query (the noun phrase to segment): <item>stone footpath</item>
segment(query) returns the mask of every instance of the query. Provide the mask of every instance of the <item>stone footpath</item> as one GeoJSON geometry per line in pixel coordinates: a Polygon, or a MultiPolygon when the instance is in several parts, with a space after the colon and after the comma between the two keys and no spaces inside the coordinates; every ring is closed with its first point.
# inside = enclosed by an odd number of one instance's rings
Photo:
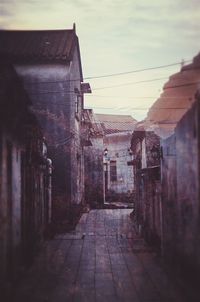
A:
{"type": "Polygon", "coordinates": [[[93,210],[88,213],[83,214],[75,231],[58,236],[52,240],[48,241],[34,265],[29,271],[22,285],[13,295],[13,302],[108,302],[183,302],[184,300],[177,288],[175,287],[163,270],[156,255],[135,232],[133,224],[130,218],[131,209],[103,210],[93,210]]]}

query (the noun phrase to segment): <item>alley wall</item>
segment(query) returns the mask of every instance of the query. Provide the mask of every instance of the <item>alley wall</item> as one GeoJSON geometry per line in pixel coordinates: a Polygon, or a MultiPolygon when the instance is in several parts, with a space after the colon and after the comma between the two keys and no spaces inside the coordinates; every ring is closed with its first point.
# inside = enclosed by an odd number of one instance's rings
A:
{"type": "Polygon", "coordinates": [[[187,112],[177,125],[174,135],[167,139],[162,141],[163,154],[162,167],[162,183],[163,205],[163,253],[166,259],[176,267],[179,273],[191,276],[195,279],[196,275],[200,276],[200,238],[199,234],[200,218],[199,190],[200,174],[199,165],[200,151],[199,147],[200,141],[199,131],[200,109],[199,96],[191,109],[187,112]]]}

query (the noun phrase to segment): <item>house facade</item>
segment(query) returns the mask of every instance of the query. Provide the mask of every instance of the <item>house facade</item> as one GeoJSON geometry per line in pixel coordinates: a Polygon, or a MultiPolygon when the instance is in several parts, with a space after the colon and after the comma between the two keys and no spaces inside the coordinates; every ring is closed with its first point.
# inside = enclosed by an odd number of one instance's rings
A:
{"type": "Polygon", "coordinates": [[[132,153],[130,149],[131,134],[135,127],[136,121],[131,116],[115,115],[111,115],[95,114],[100,123],[104,133],[103,143],[104,147],[104,157],[103,161],[104,165],[104,187],[105,201],[117,200],[118,201],[126,201],[133,196],[134,192],[133,175],[133,171],[132,167],[127,164],[132,158],[132,153]]]}
{"type": "Polygon", "coordinates": [[[6,60],[12,63],[18,75],[22,81],[25,89],[32,103],[32,109],[38,121],[48,145],[48,156],[53,160],[52,193],[52,198],[53,202],[52,206],[53,220],[58,221],[73,217],[76,213],[80,212],[81,207],[84,202],[84,169],[83,146],[81,138],[81,122],[83,106],[83,96],[84,92],[89,91],[83,81],[81,62],[78,38],[74,28],[69,30],[50,30],[28,31],[14,31],[0,30],[0,56],[2,61],[6,60]]]}

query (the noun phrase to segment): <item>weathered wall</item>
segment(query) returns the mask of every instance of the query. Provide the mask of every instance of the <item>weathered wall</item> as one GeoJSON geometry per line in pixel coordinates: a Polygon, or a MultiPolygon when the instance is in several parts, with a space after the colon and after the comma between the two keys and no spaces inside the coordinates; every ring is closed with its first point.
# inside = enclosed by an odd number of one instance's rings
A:
{"type": "MultiPolygon", "coordinates": [[[[83,103],[83,95],[79,94],[72,93],[71,95],[70,118],[70,130],[74,135],[71,141],[71,147],[70,145],[71,151],[71,204],[75,206],[78,210],[84,202],[84,162],[83,147],[81,143],[81,126],[83,103]]],[[[70,91],[74,91],[76,89],[81,90],[80,84],[81,80],[81,73],[77,47],[74,51],[73,58],[70,65],[69,76],[70,74],[70,91]]]]}
{"type": "Polygon", "coordinates": [[[199,178],[200,174],[199,165],[199,144],[200,140],[199,131],[199,124],[200,114],[199,101],[196,101],[193,107],[185,115],[178,124],[175,130],[175,134],[170,139],[162,141],[164,158],[163,159],[162,168],[163,212],[163,252],[168,262],[171,256],[172,262],[180,273],[183,273],[190,278],[194,277],[194,280],[200,272],[200,240],[199,233],[200,229],[199,194],[199,178]]]}
{"type": "Polygon", "coordinates": [[[68,213],[71,217],[71,211],[69,214],[69,209],[72,205],[81,204],[83,201],[84,186],[83,179],[83,152],[80,139],[80,128],[82,103],[79,97],[78,112],[76,114],[76,107],[77,95],[74,91],[75,88],[80,91],[80,66],[78,60],[78,54],[76,49],[71,63],[59,64],[42,64],[16,65],[16,71],[23,80],[24,86],[33,104],[33,110],[39,121],[48,144],[48,157],[52,158],[53,164],[52,193],[53,203],[52,207],[53,213],[53,220],[66,219],[68,213]]]}
{"type": "Polygon", "coordinates": [[[48,150],[50,159],[52,158],[54,167],[53,184],[53,192],[52,192],[54,201],[63,197],[67,200],[71,189],[67,181],[69,179],[70,151],[66,150],[68,152],[67,156],[64,155],[66,147],[65,142],[67,139],[71,137],[70,128],[70,93],[69,70],[69,66],[64,66],[61,64],[50,65],[50,64],[30,64],[28,65],[18,65],[15,67],[18,74],[23,80],[23,84],[33,105],[33,110],[36,115],[48,144],[49,148],[48,150]]]}
{"type": "Polygon", "coordinates": [[[84,153],[85,151],[85,159],[84,157],[85,165],[85,199],[88,204],[90,204],[91,207],[96,206],[103,204],[104,200],[104,185],[103,180],[104,182],[103,175],[103,138],[101,137],[97,137],[95,138],[90,138],[92,145],[93,146],[86,147],[84,153]]]}
{"type": "MultiPolygon", "coordinates": [[[[6,292],[7,286],[20,277],[20,272],[22,272],[22,267],[30,263],[41,240],[44,239],[46,228],[51,219],[51,201],[50,174],[46,151],[46,146],[39,126],[36,118],[30,111],[29,105],[30,103],[19,79],[11,66],[5,65],[1,65],[1,88],[0,101],[2,110],[0,112],[0,293],[6,292]]],[[[4,300],[3,296],[0,297],[4,300]]]]}
{"type": "Polygon", "coordinates": [[[45,193],[47,187],[46,183],[48,178],[46,167],[46,158],[41,164],[40,159],[41,151],[38,146],[42,142],[42,138],[38,139],[34,132],[32,139],[28,141],[23,141],[2,127],[1,132],[0,160],[1,164],[0,169],[0,233],[0,241],[1,245],[0,252],[0,280],[15,280],[19,272],[21,267],[31,262],[40,242],[44,237],[44,233],[49,222],[49,218],[48,214],[50,202],[49,198],[45,193]]]}
{"type": "Polygon", "coordinates": [[[178,228],[177,217],[177,184],[176,151],[176,138],[174,134],[166,140],[161,141],[163,157],[161,164],[162,190],[162,198],[163,220],[162,218],[163,224],[163,232],[162,251],[163,255],[169,262],[173,260],[173,255],[177,253],[177,232],[178,228]]]}

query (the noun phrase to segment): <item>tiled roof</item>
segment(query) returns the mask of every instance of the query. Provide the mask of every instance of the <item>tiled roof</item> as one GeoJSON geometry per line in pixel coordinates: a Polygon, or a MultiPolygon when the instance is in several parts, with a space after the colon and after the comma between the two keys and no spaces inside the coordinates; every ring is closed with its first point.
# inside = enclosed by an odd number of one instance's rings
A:
{"type": "Polygon", "coordinates": [[[105,134],[109,134],[129,131],[133,131],[137,122],[132,116],[128,115],[119,115],[101,114],[96,114],[97,119],[101,124],[102,127],[105,134]]]}
{"type": "Polygon", "coordinates": [[[72,55],[75,43],[77,43],[78,39],[75,33],[75,30],[68,30],[0,30],[0,59],[5,59],[5,58],[14,62],[17,61],[24,61],[29,60],[38,61],[65,60],[70,60],[72,55]]]}
{"type": "Polygon", "coordinates": [[[151,123],[156,128],[162,129],[164,136],[171,134],[179,121],[192,105],[195,99],[195,95],[200,86],[200,54],[193,59],[193,63],[182,67],[180,71],[170,77],[168,82],[164,85],[162,94],[160,96],[155,102],[149,111],[146,120],[147,124],[151,123]]]}

